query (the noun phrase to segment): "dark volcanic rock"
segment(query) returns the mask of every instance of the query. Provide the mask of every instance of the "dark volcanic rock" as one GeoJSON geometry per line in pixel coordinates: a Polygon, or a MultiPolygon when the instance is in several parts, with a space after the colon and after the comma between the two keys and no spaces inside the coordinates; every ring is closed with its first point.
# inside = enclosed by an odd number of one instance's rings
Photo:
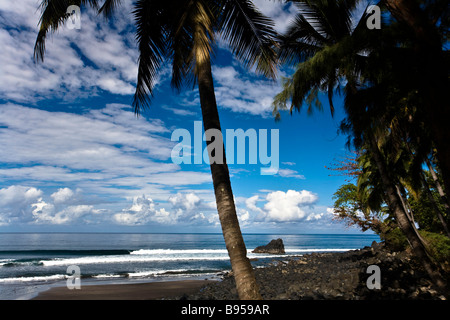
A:
{"type": "MultiPolygon", "coordinates": [[[[263,268],[256,268],[254,271],[263,299],[272,300],[288,300],[292,299],[311,300],[325,299],[338,300],[380,300],[403,299],[419,300],[426,299],[444,299],[441,295],[433,289],[430,281],[418,260],[413,257],[409,251],[393,252],[385,248],[383,244],[374,243],[371,247],[366,247],[362,249],[336,253],[315,253],[293,258],[283,258],[283,260],[276,260],[263,268]],[[381,271],[381,289],[370,289],[366,286],[369,275],[366,268],[371,265],[377,265],[381,271]]],[[[188,296],[192,300],[213,299],[226,300],[233,300],[238,298],[233,275],[229,272],[220,282],[209,284],[198,293],[188,296]]]]}
{"type": "Polygon", "coordinates": [[[275,239],[277,240],[273,240],[268,244],[264,246],[259,246],[255,248],[252,252],[255,253],[260,253],[279,254],[283,254],[285,253],[284,246],[282,239],[275,239]]]}

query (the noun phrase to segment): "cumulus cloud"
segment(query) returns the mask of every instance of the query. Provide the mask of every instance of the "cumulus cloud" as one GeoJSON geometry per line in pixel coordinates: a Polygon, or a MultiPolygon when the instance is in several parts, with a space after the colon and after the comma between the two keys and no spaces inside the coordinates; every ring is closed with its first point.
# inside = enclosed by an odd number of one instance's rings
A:
{"type": "Polygon", "coordinates": [[[52,198],[54,203],[57,204],[61,204],[69,201],[74,196],[74,192],[70,189],[66,187],[67,188],[62,188],[60,189],[56,192],[51,195],[51,199],[52,198]]]}
{"type": "Polygon", "coordinates": [[[178,192],[177,194],[170,197],[168,201],[172,206],[172,211],[174,212],[177,222],[185,223],[208,224],[214,224],[218,223],[216,209],[214,202],[214,207],[210,202],[206,202],[202,199],[194,192],[190,192],[184,193],[178,192]]]}
{"type": "Polygon", "coordinates": [[[92,205],[74,205],[66,207],[60,210],[58,210],[56,205],[51,203],[47,203],[40,198],[38,202],[31,205],[33,209],[32,214],[35,224],[49,224],[56,225],[67,224],[73,222],[80,222],[81,218],[87,215],[94,214],[96,213],[92,205]]]}
{"type": "Polygon", "coordinates": [[[44,200],[44,192],[38,188],[14,185],[0,189],[0,225],[9,225],[13,223],[42,224],[59,225],[81,220],[88,215],[99,213],[92,205],[80,204],[76,203],[75,198],[76,193],[68,188],[62,188],[51,194],[51,201],[44,200]]]}
{"type": "Polygon", "coordinates": [[[156,209],[155,204],[152,199],[142,195],[143,196],[134,197],[132,206],[128,208],[122,210],[122,212],[113,215],[113,221],[118,224],[125,225],[134,226],[139,225],[143,225],[153,221],[164,224],[171,224],[171,219],[170,214],[164,208],[156,209]]]}
{"type": "Polygon", "coordinates": [[[186,194],[178,193],[176,195],[169,197],[169,201],[175,209],[176,208],[180,208],[189,211],[191,211],[200,206],[201,202],[201,200],[195,193],[191,192],[186,194]]]}
{"type": "Polygon", "coordinates": [[[252,216],[255,221],[279,222],[317,221],[328,215],[318,211],[318,209],[315,205],[318,200],[317,194],[307,190],[296,191],[294,190],[289,190],[287,191],[269,191],[266,196],[262,198],[258,195],[253,196],[245,200],[246,207],[249,211],[249,215],[252,216]]]}
{"type": "MultiPolygon", "coordinates": [[[[236,210],[241,226],[245,228],[256,224],[267,223],[317,222],[331,216],[329,209],[316,206],[319,197],[313,192],[306,190],[297,191],[293,190],[270,192],[264,197],[257,195],[247,198],[240,198],[236,200],[236,210]]],[[[157,204],[151,199],[145,196],[134,197],[132,205],[113,216],[114,223],[125,225],[141,225],[151,223],[158,223],[168,225],[180,225],[184,224],[195,225],[219,225],[219,221],[216,208],[212,203],[204,200],[194,192],[183,193],[179,192],[169,197],[165,207],[158,207],[161,203],[157,204]]]]}
{"type": "Polygon", "coordinates": [[[29,187],[17,185],[13,185],[6,188],[0,189],[0,226],[10,224],[19,221],[29,221],[31,218],[30,214],[31,212],[31,205],[37,201],[42,196],[43,192],[33,187],[29,187]]]}
{"type": "MultiPolygon", "coordinates": [[[[32,187],[15,185],[0,189],[0,226],[6,226],[16,223],[35,225],[102,224],[106,222],[126,226],[158,225],[179,226],[185,225],[196,226],[219,226],[219,221],[214,201],[210,201],[210,195],[193,192],[178,192],[170,196],[164,201],[156,201],[145,195],[131,197],[131,204],[120,210],[108,209],[105,203],[88,202],[82,195],[84,190],[64,187],[46,195],[42,190],[32,187]]],[[[236,201],[236,211],[242,228],[253,227],[262,223],[290,223],[303,222],[312,223],[322,221],[333,216],[333,209],[316,206],[318,198],[316,194],[306,190],[299,191],[290,190],[286,191],[271,191],[264,196],[256,195],[249,198],[240,197],[236,201]]]]}
{"type": "Polygon", "coordinates": [[[302,207],[312,204],[318,200],[317,195],[305,190],[300,191],[288,190],[287,192],[279,191],[269,193],[266,198],[267,202],[264,206],[266,213],[266,218],[273,221],[293,221],[302,219],[306,216],[306,212],[302,207]]]}
{"type": "Polygon", "coordinates": [[[157,203],[145,195],[139,196],[133,198],[133,204],[129,207],[124,209],[119,213],[113,214],[113,221],[118,224],[125,225],[142,225],[154,222],[161,224],[170,225],[187,223],[192,224],[213,224],[217,222],[214,216],[204,212],[204,208],[208,210],[209,205],[204,203],[195,193],[178,193],[168,198],[171,208],[167,209],[163,207],[159,208],[157,203]]]}
{"type": "Polygon", "coordinates": [[[245,200],[246,207],[252,211],[260,213],[264,213],[262,212],[264,211],[255,204],[259,201],[259,197],[260,196],[256,195],[245,200]]]}

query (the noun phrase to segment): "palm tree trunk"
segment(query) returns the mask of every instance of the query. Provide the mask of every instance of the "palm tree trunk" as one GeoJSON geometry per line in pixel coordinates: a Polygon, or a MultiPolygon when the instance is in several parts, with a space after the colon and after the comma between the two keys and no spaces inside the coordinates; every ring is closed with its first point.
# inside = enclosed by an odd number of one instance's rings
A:
{"type": "Polygon", "coordinates": [[[450,217],[450,203],[439,181],[439,179],[429,159],[427,158],[425,159],[426,163],[431,175],[437,190],[441,198],[443,204],[447,213],[450,217]]]}
{"type": "MultiPolygon", "coordinates": [[[[431,191],[423,173],[422,171],[420,174],[420,178],[424,187],[425,192],[439,220],[440,221],[443,228],[448,237],[450,238],[450,231],[438,205],[431,191]]],[[[426,159],[427,164],[429,168],[432,173],[433,179],[434,180],[435,173],[428,159],[426,159]],[[434,172],[434,176],[433,175],[434,172]]],[[[444,208],[446,211],[448,215],[449,213],[449,208],[446,201],[442,201],[444,202],[444,208]]],[[[437,175],[436,178],[437,180],[437,175]]]]}
{"type": "Polygon", "coordinates": [[[395,216],[397,222],[400,228],[407,238],[412,249],[417,258],[421,261],[423,266],[433,282],[436,285],[437,289],[447,294],[446,282],[440,273],[437,269],[429,256],[425,247],[403,207],[395,186],[395,184],[390,177],[389,173],[380,151],[375,137],[373,134],[369,134],[369,140],[370,150],[378,168],[386,195],[386,199],[390,210],[395,216]]]}
{"type": "MultiPolygon", "coordinates": [[[[262,300],[250,261],[247,257],[247,250],[241,232],[236,212],[229,174],[228,168],[225,157],[225,152],[223,152],[223,164],[211,163],[210,165],[217,207],[220,221],[225,242],[229,255],[239,297],[243,300],[262,300]]],[[[204,130],[215,129],[221,130],[215,95],[210,62],[209,58],[197,64],[198,80],[198,85],[204,126],[204,130]]]]}

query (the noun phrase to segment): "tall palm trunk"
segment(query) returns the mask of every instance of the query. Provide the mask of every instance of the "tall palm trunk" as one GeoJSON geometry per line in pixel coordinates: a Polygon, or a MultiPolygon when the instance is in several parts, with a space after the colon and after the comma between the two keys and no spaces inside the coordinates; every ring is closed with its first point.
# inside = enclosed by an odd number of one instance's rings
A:
{"type": "MultiPolygon", "coordinates": [[[[252,266],[247,256],[247,250],[241,232],[236,212],[229,174],[228,168],[225,157],[225,152],[223,152],[223,164],[213,163],[210,165],[212,176],[217,207],[220,221],[225,242],[230,259],[233,272],[239,297],[243,300],[258,300],[262,298],[259,292],[259,288],[256,282],[252,266]]],[[[211,59],[207,58],[196,65],[198,74],[198,85],[204,126],[204,130],[213,129],[221,130],[215,95],[210,60],[211,59]]]]}
{"type": "MultiPolygon", "coordinates": [[[[449,230],[446,222],[433,195],[430,190],[427,182],[425,178],[423,173],[421,172],[420,174],[420,178],[422,181],[423,188],[426,195],[427,195],[429,202],[430,200],[431,205],[437,216],[445,232],[450,239],[450,230],[449,230]]],[[[447,206],[446,209],[448,208],[447,206]]]]}
{"type": "Polygon", "coordinates": [[[417,258],[421,261],[423,266],[438,290],[442,291],[443,293],[448,294],[446,286],[446,282],[435,266],[428,254],[425,245],[421,240],[414,226],[406,213],[399,197],[394,183],[390,177],[389,173],[380,151],[375,136],[370,133],[368,135],[370,148],[374,161],[375,161],[382,180],[383,188],[386,192],[386,198],[389,208],[395,216],[397,222],[400,228],[407,238],[412,249],[417,258]]]}
{"type": "Polygon", "coordinates": [[[437,175],[428,157],[425,161],[431,175],[436,188],[440,196],[445,209],[450,218],[450,205],[449,200],[444,191],[437,175]]]}

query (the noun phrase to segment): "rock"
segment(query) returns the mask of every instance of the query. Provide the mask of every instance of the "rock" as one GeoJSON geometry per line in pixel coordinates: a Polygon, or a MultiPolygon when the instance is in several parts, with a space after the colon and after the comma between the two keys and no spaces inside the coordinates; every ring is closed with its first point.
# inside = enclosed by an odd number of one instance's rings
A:
{"type": "Polygon", "coordinates": [[[284,254],[285,252],[284,245],[282,239],[275,239],[277,240],[273,240],[268,244],[264,246],[259,246],[255,248],[252,252],[255,253],[260,253],[279,254],[284,254]]]}
{"type": "MultiPolygon", "coordinates": [[[[365,249],[343,252],[307,254],[297,258],[281,257],[273,257],[272,261],[263,268],[254,268],[255,276],[258,283],[262,297],[266,300],[281,299],[291,299],[314,300],[322,299],[339,300],[357,300],[442,299],[446,299],[433,289],[432,285],[419,261],[407,251],[393,253],[382,244],[373,254],[371,250],[380,244],[375,244],[365,249]],[[368,273],[367,266],[377,264],[381,271],[381,290],[370,290],[367,286],[368,273]]],[[[223,275],[223,280],[209,284],[199,292],[188,296],[189,300],[213,299],[228,300],[238,299],[234,277],[231,272],[223,275]]]]}

